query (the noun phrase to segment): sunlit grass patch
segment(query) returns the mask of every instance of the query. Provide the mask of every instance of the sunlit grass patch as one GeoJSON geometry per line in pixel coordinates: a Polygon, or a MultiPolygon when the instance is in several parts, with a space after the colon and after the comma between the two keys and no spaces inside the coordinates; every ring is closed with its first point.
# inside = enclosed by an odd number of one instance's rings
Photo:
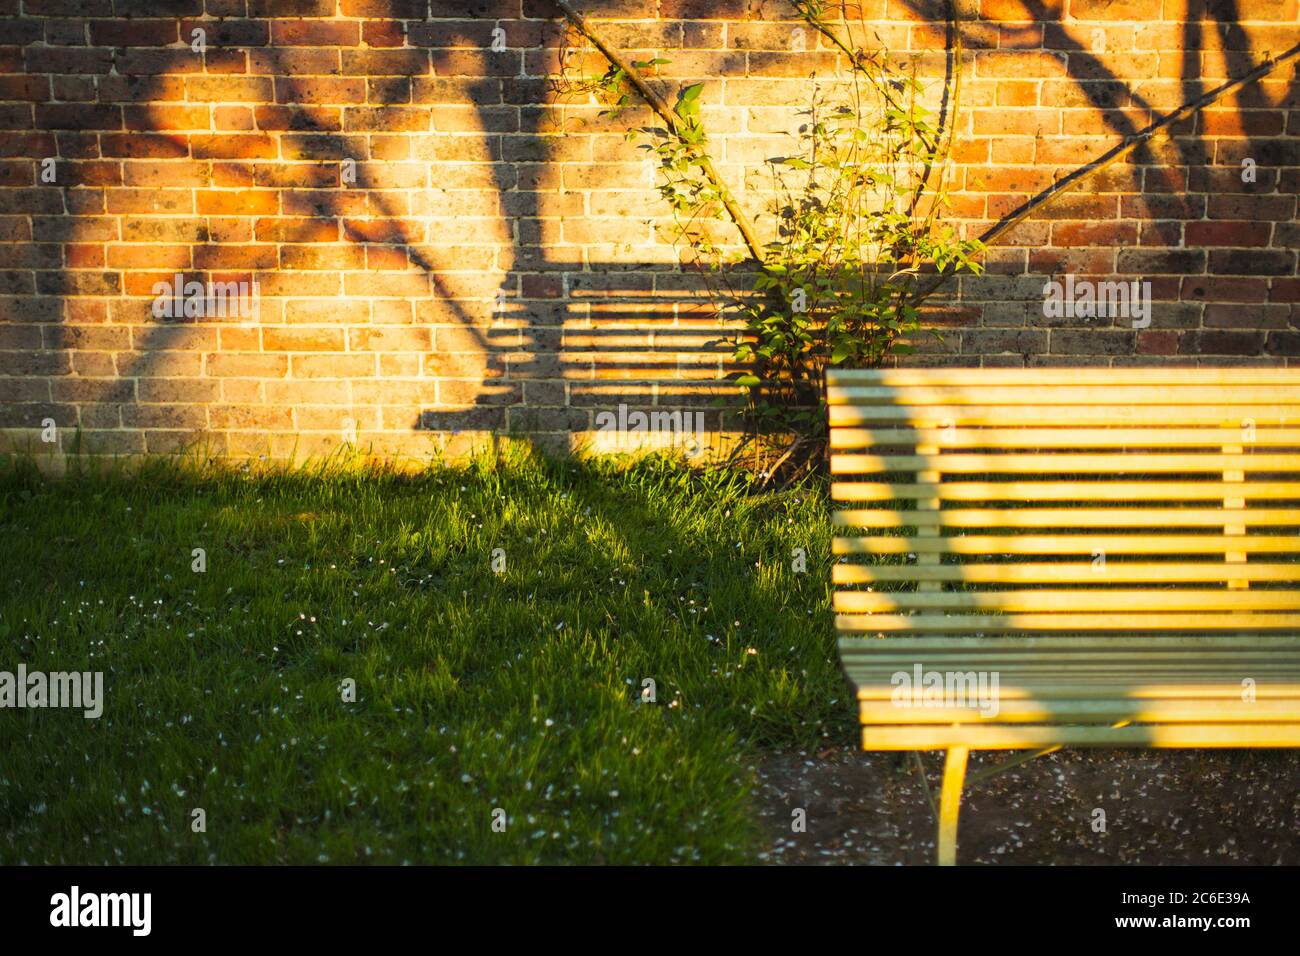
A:
{"type": "Polygon", "coordinates": [[[829,521],[820,486],[755,496],[741,475],[689,473],[668,462],[552,461],[519,455],[408,475],[342,467],[256,474],[154,464],[133,476],[87,472],[51,482],[16,464],[0,476],[0,572],[7,582],[0,614],[0,669],[103,670],[107,702],[98,721],[67,710],[0,710],[0,862],[729,862],[751,860],[759,847],[750,794],[751,764],[770,747],[853,741],[853,710],[836,661],[829,605],[829,521]],[[806,551],[806,573],[791,568],[795,547],[806,551]],[[641,701],[645,680],[654,681],[655,703],[641,701]],[[505,812],[505,832],[493,831],[493,810],[505,812]],[[346,681],[355,681],[355,703],[343,700],[346,681]],[[195,833],[196,809],[203,809],[207,830],[195,833]]]}

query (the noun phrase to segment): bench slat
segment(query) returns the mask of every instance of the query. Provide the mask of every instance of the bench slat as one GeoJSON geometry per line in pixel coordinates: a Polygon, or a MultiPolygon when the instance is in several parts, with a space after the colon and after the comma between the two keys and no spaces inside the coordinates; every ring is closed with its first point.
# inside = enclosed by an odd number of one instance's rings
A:
{"type": "Polygon", "coordinates": [[[860,615],[842,614],[836,616],[836,627],[842,632],[926,632],[930,633],[959,632],[1013,633],[1039,630],[1124,631],[1176,630],[1193,632],[1240,631],[1243,627],[1276,630],[1300,631],[1300,614],[1255,613],[1247,615],[1228,613],[1204,613],[1188,614],[1171,612],[1166,614],[1131,613],[1127,614],[1086,613],[981,615],[971,614],[952,615],[934,614],[897,615],[885,614],[860,615]]]}
{"type": "Polygon", "coordinates": [[[1300,369],[1281,367],[1243,368],[1197,368],[1184,366],[1159,368],[1073,368],[1065,367],[1028,369],[1006,368],[890,369],[828,369],[827,380],[829,385],[889,385],[895,387],[918,385],[964,385],[968,386],[1068,384],[1081,385],[1115,384],[1178,385],[1283,385],[1300,383],[1300,369]]]}
{"type": "MultiPolygon", "coordinates": [[[[1145,677],[1165,670],[1198,675],[1198,679],[1227,680],[1230,675],[1239,683],[1242,677],[1277,679],[1282,675],[1300,673],[1300,661],[1284,654],[1270,656],[1216,656],[1194,661],[1174,655],[1143,651],[1141,655],[1112,655],[1066,656],[1043,654],[1036,658],[1010,657],[991,655],[946,656],[932,653],[923,655],[925,667],[960,671],[963,665],[988,671],[997,670],[1016,680],[1051,674],[1063,675],[1072,680],[1097,678],[1128,686],[1146,683],[1145,677]]],[[[874,658],[855,657],[850,665],[864,685],[886,682],[889,676],[903,669],[909,672],[923,657],[918,654],[904,654],[897,656],[874,658]]]]}
{"type": "MultiPolygon", "coordinates": [[[[1042,652],[1072,653],[1086,651],[1101,646],[1109,650],[1126,649],[1137,651],[1153,647],[1150,639],[1140,634],[1119,636],[1068,637],[1064,636],[1026,636],[1022,638],[999,636],[981,636],[940,637],[919,635],[907,638],[906,644],[897,639],[842,638],[839,645],[842,656],[861,652],[867,654],[891,653],[895,651],[930,652],[946,650],[977,653],[987,651],[1035,654],[1042,652]]],[[[1249,652],[1259,649],[1280,649],[1300,656],[1300,643],[1292,636],[1264,635],[1243,630],[1241,635],[1245,640],[1221,636],[1199,636],[1163,637],[1157,645],[1161,648],[1180,647],[1199,653],[1223,650],[1249,652]]]]}
{"type": "Polygon", "coordinates": [[[870,725],[863,727],[863,745],[866,750],[929,750],[959,747],[996,750],[1039,749],[1056,745],[1106,747],[1181,748],[1300,747],[1300,722],[1287,723],[1177,724],[1132,724],[1121,727],[1078,725],[1049,725],[965,724],[954,726],[892,726],[870,725]]]}
{"type": "Polygon", "coordinates": [[[1168,670],[1197,680],[1224,681],[1232,679],[1239,685],[1243,678],[1276,680],[1300,673],[1300,666],[1294,658],[1214,658],[1195,663],[1181,662],[1170,656],[1070,658],[1044,654],[1039,662],[992,656],[962,657],[944,657],[937,655],[913,655],[853,663],[854,672],[866,686],[887,682],[889,676],[901,671],[910,672],[919,661],[928,668],[963,671],[963,667],[1003,673],[1009,683],[1055,674],[1073,681],[1087,679],[1109,681],[1117,686],[1136,686],[1146,684],[1150,676],[1168,670]]]}
{"type": "MultiPolygon", "coordinates": [[[[943,448],[994,448],[1175,447],[1218,447],[1227,442],[1243,440],[1243,426],[1238,422],[1220,427],[1186,428],[1142,428],[1138,427],[1088,428],[988,428],[974,429],[940,428],[864,428],[840,427],[831,431],[830,446],[833,450],[883,446],[933,445],[943,448]]],[[[1262,428],[1256,427],[1249,443],[1255,446],[1288,446],[1300,448],[1300,428],[1262,428]]]]}
{"type": "MultiPolygon", "coordinates": [[[[1193,699],[1241,699],[1241,686],[1211,680],[1189,681],[1179,684],[1152,684],[1139,687],[1121,687],[1110,681],[1095,679],[1072,679],[1070,683],[1052,682],[1037,678],[1017,680],[1013,686],[999,686],[999,699],[1005,701],[1032,701],[1042,699],[1063,699],[1067,700],[1098,699],[1102,700],[1122,698],[1135,701],[1193,699]]],[[[1255,688],[1256,699],[1291,701],[1292,707],[1300,697],[1300,683],[1271,682],[1255,688]]],[[[858,701],[875,701],[890,700],[894,692],[894,686],[867,686],[858,692],[858,701]]]]}
{"type": "Polygon", "coordinates": [[[1209,481],[1119,481],[1113,482],[1056,480],[1037,482],[1014,481],[1000,482],[939,482],[935,483],[833,482],[831,490],[833,500],[849,502],[908,500],[937,498],[943,501],[1003,501],[1018,502],[1041,501],[1130,501],[1215,500],[1233,496],[1251,499],[1275,499],[1300,500],[1300,482],[1257,481],[1237,483],[1209,481]]]}
{"type": "Polygon", "coordinates": [[[1224,589],[1216,591],[1188,590],[1042,590],[1025,591],[984,591],[838,592],[832,605],[837,612],[868,613],[923,609],[1053,612],[1100,610],[1300,610],[1300,592],[1288,590],[1244,592],[1224,589]]]}
{"type": "Polygon", "coordinates": [[[1266,405],[1217,406],[1194,404],[1179,406],[1104,405],[1009,406],[1005,405],[932,406],[907,406],[899,404],[863,405],[833,405],[828,409],[831,427],[904,424],[927,429],[969,426],[1096,426],[1107,425],[1151,427],[1155,425],[1237,427],[1280,427],[1297,422],[1298,411],[1295,407],[1271,403],[1266,405]]]}
{"type": "Polygon", "coordinates": [[[837,537],[832,542],[833,555],[933,553],[957,555],[1048,555],[1090,554],[1098,549],[1110,554],[1196,554],[1219,553],[1231,549],[1239,549],[1254,553],[1300,553],[1300,536],[1265,535],[1261,534],[1235,536],[1187,533],[1175,535],[1138,534],[1118,535],[1097,534],[1017,535],[968,535],[944,537],[881,536],[837,537]]]}
{"type": "Polygon", "coordinates": [[[975,707],[933,707],[900,706],[888,700],[878,702],[862,701],[859,706],[859,720],[865,724],[898,725],[970,723],[1039,723],[1052,722],[1113,723],[1125,720],[1149,723],[1294,723],[1297,715],[1297,699],[1244,701],[1221,699],[1147,700],[1075,700],[1059,698],[1049,701],[1006,701],[999,696],[995,713],[975,707]]]}
{"type": "Polygon", "coordinates": [[[1107,562],[1104,580],[1090,561],[1086,563],[949,564],[926,566],[893,564],[885,565],[838,563],[832,566],[833,584],[859,584],[916,581],[1014,584],[1035,583],[1121,583],[1150,582],[1160,584],[1237,580],[1260,581],[1300,581],[1300,564],[1249,564],[1236,566],[1208,563],[1131,563],[1107,562]]]}
{"type": "Polygon", "coordinates": [[[928,656],[923,660],[875,661],[870,668],[855,663],[854,674],[863,682],[856,699],[881,701],[892,698],[901,679],[890,680],[901,673],[913,678],[916,665],[923,664],[923,670],[955,675],[999,674],[999,682],[1008,699],[1029,699],[1026,688],[1039,687],[1054,696],[1125,700],[1217,697],[1245,703],[1248,690],[1257,697],[1300,702],[1300,667],[1294,659],[1271,661],[1224,661],[1199,669],[1172,668],[1167,679],[1157,679],[1169,665],[1151,661],[1131,674],[1097,663],[1088,667],[1058,661],[1053,663],[1054,671],[1044,667],[1033,669],[1016,662],[947,660],[928,656]]]}
{"type": "Polygon", "coordinates": [[[1058,453],[1009,453],[996,455],[953,453],[930,455],[890,455],[836,454],[831,457],[831,474],[859,474],[932,470],[942,474],[997,473],[1025,474],[1066,473],[1113,473],[1146,474],[1239,470],[1276,473],[1300,471],[1300,456],[1292,454],[1142,454],[1058,453]]]}
{"type": "Polygon", "coordinates": [[[1093,386],[1063,385],[1047,383],[1024,386],[1002,386],[982,384],[969,386],[920,385],[907,387],[830,385],[827,389],[827,404],[857,406],[879,404],[898,406],[940,406],[946,409],[964,406],[1095,406],[1138,405],[1144,408],[1200,404],[1234,409],[1238,406],[1257,404],[1300,406],[1300,386],[1293,381],[1289,384],[1208,386],[1197,384],[1163,384],[1144,386],[1105,384],[1093,386]]]}
{"type": "Polygon", "coordinates": [[[832,513],[832,524],[839,527],[900,528],[904,527],[1003,528],[1090,527],[1127,528],[1193,526],[1220,527],[1229,522],[1239,522],[1249,526],[1283,525],[1300,527],[1300,508],[1272,509],[1268,508],[1228,509],[1157,507],[1142,509],[1120,508],[1037,508],[1010,509],[949,509],[934,511],[898,511],[891,509],[841,509],[832,513]]]}

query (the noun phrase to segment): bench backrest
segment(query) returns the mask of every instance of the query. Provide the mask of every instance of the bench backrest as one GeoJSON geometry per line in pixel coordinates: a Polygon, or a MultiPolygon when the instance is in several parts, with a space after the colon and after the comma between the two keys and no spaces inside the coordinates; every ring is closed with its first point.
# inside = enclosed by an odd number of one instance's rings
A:
{"type": "Polygon", "coordinates": [[[834,522],[847,532],[834,540],[837,625],[842,632],[862,634],[1190,635],[1300,632],[1300,369],[1017,369],[832,371],[829,376],[834,522]]]}

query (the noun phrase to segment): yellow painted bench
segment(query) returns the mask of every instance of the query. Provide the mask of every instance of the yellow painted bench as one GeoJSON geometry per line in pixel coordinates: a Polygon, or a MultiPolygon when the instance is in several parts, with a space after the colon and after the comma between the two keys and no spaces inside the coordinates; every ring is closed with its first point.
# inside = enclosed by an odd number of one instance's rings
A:
{"type": "Polygon", "coordinates": [[[957,818],[970,749],[1025,750],[1003,767],[1064,747],[1297,747],[1300,736],[1300,369],[1065,369],[834,370],[828,374],[834,539],[834,602],[841,660],[858,698],[865,750],[947,751],[937,816],[939,863],[955,863],[957,818]]]}

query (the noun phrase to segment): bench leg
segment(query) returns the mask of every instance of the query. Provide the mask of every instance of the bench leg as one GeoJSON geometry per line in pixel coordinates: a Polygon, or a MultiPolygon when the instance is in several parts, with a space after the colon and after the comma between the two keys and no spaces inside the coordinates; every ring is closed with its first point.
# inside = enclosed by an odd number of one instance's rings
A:
{"type": "Polygon", "coordinates": [[[956,845],[959,810],[969,751],[965,746],[947,749],[940,799],[937,851],[939,866],[950,866],[956,864],[956,845]]]}

